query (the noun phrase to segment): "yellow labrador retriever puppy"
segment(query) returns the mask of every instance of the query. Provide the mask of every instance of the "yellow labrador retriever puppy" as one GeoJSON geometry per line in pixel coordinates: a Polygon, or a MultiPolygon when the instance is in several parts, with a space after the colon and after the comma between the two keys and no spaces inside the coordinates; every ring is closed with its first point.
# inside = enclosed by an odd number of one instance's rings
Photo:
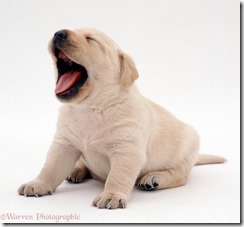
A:
{"type": "Polygon", "coordinates": [[[198,154],[199,146],[199,137],[194,129],[176,118],[165,109],[143,97],[138,90],[134,82],[138,77],[138,72],[132,59],[125,53],[107,36],[101,32],[93,29],[80,29],[78,30],[62,30],[55,33],[49,45],[49,49],[55,65],[56,82],[55,93],[57,97],[64,105],[60,110],[56,133],[46,159],[46,163],[37,178],[21,186],[18,190],[20,195],[31,196],[39,196],[52,193],[65,179],[75,183],[81,182],[88,173],[94,178],[105,182],[105,187],[103,192],[93,200],[93,205],[99,208],[125,208],[134,185],[138,185],[141,189],[149,191],[180,186],[185,184],[193,166],[197,164],[220,163],[226,161],[222,157],[198,154]]]}

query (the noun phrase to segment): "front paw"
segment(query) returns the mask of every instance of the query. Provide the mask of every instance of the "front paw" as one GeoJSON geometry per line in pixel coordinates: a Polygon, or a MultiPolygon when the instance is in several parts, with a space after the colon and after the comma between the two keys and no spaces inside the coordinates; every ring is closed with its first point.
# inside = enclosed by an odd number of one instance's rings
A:
{"type": "Polygon", "coordinates": [[[48,194],[51,195],[53,191],[53,189],[47,184],[40,180],[36,179],[20,186],[18,190],[18,192],[20,195],[29,196],[35,196],[37,197],[48,194]]]}
{"type": "Polygon", "coordinates": [[[124,208],[126,207],[128,198],[125,196],[119,194],[103,192],[93,200],[92,205],[98,208],[104,208],[111,209],[120,208],[124,208]]]}

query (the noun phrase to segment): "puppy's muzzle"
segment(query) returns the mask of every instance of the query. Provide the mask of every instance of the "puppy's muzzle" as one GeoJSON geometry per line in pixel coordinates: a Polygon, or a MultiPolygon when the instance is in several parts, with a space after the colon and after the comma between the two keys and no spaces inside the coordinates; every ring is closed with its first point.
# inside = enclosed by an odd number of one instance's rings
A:
{"type": "MultiPolygon", "coordinates": [[[[69,56],[70,50],[70,41],[68,35],[70,30],[60,30],[55,33],[52,39],[52,52],[56,59],[57,72],[58,72],[55,90],[55,93],[58,98],[64,101],[68,101],[78,94],[80,89],[85,83],[88,78],[88,74],[86,68],[78,62],[73,61],[69,56]]],[[[74,45],[71,46],[74,48],[74,45]]]]}

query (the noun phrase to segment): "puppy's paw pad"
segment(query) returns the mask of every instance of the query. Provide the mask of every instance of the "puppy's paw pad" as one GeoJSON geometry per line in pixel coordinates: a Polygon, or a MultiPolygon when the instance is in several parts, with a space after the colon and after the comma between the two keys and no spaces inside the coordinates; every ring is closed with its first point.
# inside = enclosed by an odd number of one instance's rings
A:
{"type": "Polygon", "coordinates": [[[79,168],[75,168],[69,177],[66,178],[67,181],[73,183],[81,183],[83,180],[86,174],[86,172],[79,168]]]}
{"type": "Polygon", "coordinates": [[[121,195],[110,193],[102,193],[93,200],[92,205],[98,208],[116,209],[117,208],[125,208],[127,203],[127,198],[124,198],[126,197],[121,195]]]}
{"type": "Polygon", "coordinates": [[[143,190],[149,191],[153,191],[157,189],[158,189],[159,185],[159,181],[156,176],[151,174],[148,174],[146,175],[139,181],[138,186],[143,190]]]}
{"type": "Polygon", "coordinates": [[[19,187],[18,192],[21,195],[23,195],[27,197],[32,196],[38,197],[49,194],[50,195],[52,194],[53,190],[50,186],[39,180],[34,180],[24,184],[23,184],[19,187]]]}

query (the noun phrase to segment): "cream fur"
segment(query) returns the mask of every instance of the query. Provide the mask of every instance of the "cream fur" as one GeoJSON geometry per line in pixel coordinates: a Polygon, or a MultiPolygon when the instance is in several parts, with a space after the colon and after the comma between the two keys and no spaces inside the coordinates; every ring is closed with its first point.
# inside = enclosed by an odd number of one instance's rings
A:
{"type": "MultiPolygon", "coordinates": [[[[94,29],[81,29],[73,31],[65,30],[68,35],[68,43],[62,47],[62,51],[73,61],[84,66],[88,72],[89,78],[74,98],[66,102],[60,110],[57,126],[57,131],[47,156],[45,165],[35,180],[21,186],[18,191],[21,195],[32,196],[51,194],[60,183],[66,178],[74,182],[81,182],[88,172],[95,178],[106,183],[104,191],[93,200],[93,205],[99,208],[112,208],[125,207],[135,184],[146,190],[153,190],[180,186],[185,184],[192,168],[198,160],[199,136],[193,128],[177,119],[165,109],[143,97],[137,88],[134,82],[138,77],[138,72],[132,59],[120,49],[109,37],[94,29]]],[[[197,164],[223,162],[225,159],[219,159],[214,156],[208,157],[197,164]]],[[[55,64],[57,59],[52,52],[52,43],[50,42],[49,48],[55,64]]]]}

